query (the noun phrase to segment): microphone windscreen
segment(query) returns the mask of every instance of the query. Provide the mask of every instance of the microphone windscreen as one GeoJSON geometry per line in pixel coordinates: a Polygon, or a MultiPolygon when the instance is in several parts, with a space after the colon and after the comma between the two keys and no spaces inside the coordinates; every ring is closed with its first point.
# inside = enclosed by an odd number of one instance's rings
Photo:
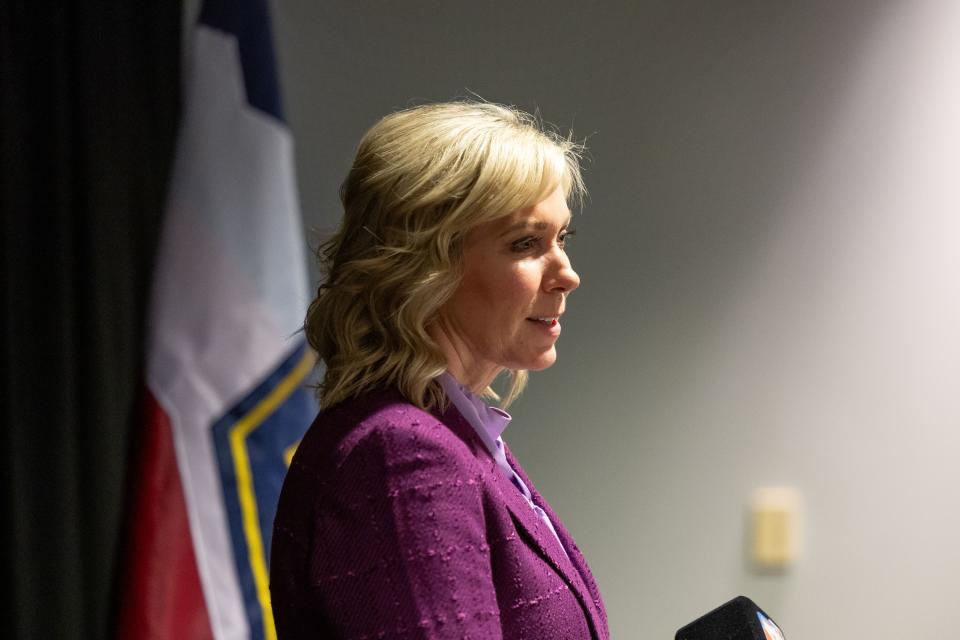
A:
{"type": "Polygon", "coordinates": [[[769,616],[747,597],[738,596],[680,629],[676,632],[675,640],[784,640],[782,632],[769,616]]]}

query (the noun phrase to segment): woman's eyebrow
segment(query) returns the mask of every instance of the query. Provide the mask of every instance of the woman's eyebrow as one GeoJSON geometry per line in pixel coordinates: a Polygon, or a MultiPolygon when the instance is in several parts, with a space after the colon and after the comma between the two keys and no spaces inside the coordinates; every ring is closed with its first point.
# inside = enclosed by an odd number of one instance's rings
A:
{"type": "MultiPolygon", "coordinates": [[[[515,223],[503,231],[500,235],[501,237],[522,229],[530,229],[540,231],[547,229],[550,226],[548,222],[532,219],[528,219],[515,223]]],[[[572,220],[572,216],[567,218],[567,219],[562,227],[568,227],[572,220]]]]}

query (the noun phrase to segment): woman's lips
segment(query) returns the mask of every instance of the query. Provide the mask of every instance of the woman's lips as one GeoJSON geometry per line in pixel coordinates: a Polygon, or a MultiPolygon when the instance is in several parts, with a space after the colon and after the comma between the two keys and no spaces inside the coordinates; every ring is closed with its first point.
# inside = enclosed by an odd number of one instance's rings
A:
{"type": "Polygon", "coordinates": [[[551,335],[556,336],[560,334],[561,328],[558,317],[552,316],[546,317],[535,317],[527,318],[526,320],[546,331],[551,335]]]}

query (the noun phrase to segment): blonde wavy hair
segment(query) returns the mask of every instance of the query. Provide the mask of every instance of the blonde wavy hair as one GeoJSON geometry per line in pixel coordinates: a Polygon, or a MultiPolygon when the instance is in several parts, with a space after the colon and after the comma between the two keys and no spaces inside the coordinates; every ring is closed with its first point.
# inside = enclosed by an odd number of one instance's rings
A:
{"type": "MultiPolygon", "coordinates": [[[[560,185],[569,199],[580,200],[585,192],[579,165],[582,146],[550,129],[534,116],[512,108],[484,102],[461,101],[417,106],[388,115],[373,126],[362,139],[351,168],[339,191],[345,215],[338,231],[318,248],[317,255],[324,278],[308,311],[304,327],[307,340],[326,364],[325,374],[318,388],[321,406],[328,407],[379,386],[395,386],[411,402],[423,408],[446,403],[435,377],[446,371],[446,358],[426,328],[460,284],[464,235],[476,226],[538,203],[560,185]]],[[[526,385],[527,371],[511,370],[509,387],[502,405],[507,407],[526,385]]],[[[500,399],[489,386],[484,395],[500,399]]]]}

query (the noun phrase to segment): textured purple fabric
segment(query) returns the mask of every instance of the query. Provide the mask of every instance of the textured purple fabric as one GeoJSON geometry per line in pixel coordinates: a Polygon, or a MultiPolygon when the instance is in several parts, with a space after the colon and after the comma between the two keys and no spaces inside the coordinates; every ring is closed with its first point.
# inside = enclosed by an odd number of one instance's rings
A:
{"type": "Polygon", "coordinates": [[[501,435],[512,420],[511,416],[500,408],[491,406],[458,383],[450,373],[444,373],[436,379],[441,385],[447,397],[453,404],[464,419],[473,427],[503,475],[512,482],[525,498],[530,506],[559,542],[559,537],[547,513],[533,502],[532,493],[520,477],[512,468],[507,460],[501,435]]]}
{"type": "Polygon", "coordinates": [[[504,478],[472,427],[453,406],[442,415],[427,413],[406,402],[397,391],[381,391],[322,411],[299,446],[284,484],[275,521],[271,559],[271,593],[278,636],[283,639],[317,638],[367,640],[380,638],[449,639],[607,640],[609,636],[603,603],[587,564],[564,526],[530,482],[508,450],[509,463],[532,491],[533,499],[551,518],[566,552],[512,484],[504,478]]]}

